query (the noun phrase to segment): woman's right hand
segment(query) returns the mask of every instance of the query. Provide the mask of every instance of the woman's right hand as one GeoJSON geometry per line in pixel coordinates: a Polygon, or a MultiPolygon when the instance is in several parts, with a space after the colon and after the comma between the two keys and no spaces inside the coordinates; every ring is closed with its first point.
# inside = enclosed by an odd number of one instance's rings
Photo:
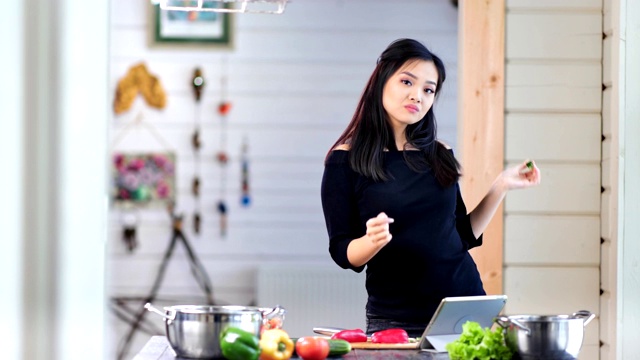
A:
{"type": "Polygon", "coordinates": [[[384,213],[380,213],[378,216],[370,219],[366,223],[366,234],[361,237],[350,242],[347,249],[347,257],[350,263],[355,267],[359,267],[364,265],[380,251],[384,246],[388,244],[392,237],[391,233],[389,231],[389,224],[395,221],[384,213]]]}
{"type": "Polygon", "coordinates": [[[369,241],[375,246],[380,248],[387,244],[393,237],[389,231],[389,224],[394,222],[394,219],[390,218],[382,211],[378,216],[370,219],[366,223],[367,228],[365,237],[369,241]]]}

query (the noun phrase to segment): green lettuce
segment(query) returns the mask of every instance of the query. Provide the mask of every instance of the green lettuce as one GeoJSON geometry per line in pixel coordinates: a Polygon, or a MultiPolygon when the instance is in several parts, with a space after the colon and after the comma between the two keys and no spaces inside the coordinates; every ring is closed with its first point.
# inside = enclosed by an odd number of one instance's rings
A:
{"type": "Polygon", "coordinates": [[[449,356],[452,360],[508,360],[512,358],[513,352],[505,345],[503,332],[501,328],[493,331],[489,328],[483,329],[478,322],[467,321],[462,327],[463,332],[457,340],[446,345],[449,356]]]}

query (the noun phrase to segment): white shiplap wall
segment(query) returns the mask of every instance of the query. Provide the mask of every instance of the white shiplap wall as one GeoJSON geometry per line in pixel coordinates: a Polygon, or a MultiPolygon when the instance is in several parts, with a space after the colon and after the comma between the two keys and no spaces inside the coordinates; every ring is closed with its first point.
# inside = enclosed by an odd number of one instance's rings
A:
{"type": "MultiPolygon", "coordinates": [[[[583,309],[599,313],[600,265],[600,211],[601,173],[600,169],[602,68],[602,0],[566,0],[562,1],[508,0],[506,26],[506,162],[511,163],[527,158],[535,159],[542,172],[542,184],[534,189],[507,194],[505,206],[505,291],[510,297],[505,311],[510,314],[568,314],[583,309]]],[[[599,323],[597,318],[587,326],[580,359],[599,359],[599,323]]]]}
{"type": "Polygon", "coordinates": [[[637,188],[639,152],[637,142],[639,112],[636,100],[639,96],[637,63],[640,56],[640,33],[639,29],[640,7],[636,0],[604,0],[603,5],[603,100],[602,116],[603,120],[602,167],[603,191],[602,195],[601,230],[602,241],[601,250],[601,299],[600,303],[601,329],[601,359],[637,359],[640,347],[637,332],[639,321],[637,301],[639,297],[638,266],[638,197],[637,188]]]}
{"type": "MultiPolygon", "coordinates": [[[[255,270],[262,264],[285,263],[303,266],[331,264],[319,195],[324,156],[351,117],[359,96],[379,54],[393,39],[410,36],[422,41],[443,58],[450,72],[437,108],[441,139],[456,147],[456,106],[457,10],[446,0],[401,0],[392,2],[381,0],[302,0],[291,2],[282,16],[246,14],[235,17],[235,46],[233,50],[190,49],[150,47],[147,41],[149,24],[148,0],[112,0],[110,83],[114,86],[132,64],[144,61],[151,73],[159,76],[168,94],[167,107],[161,111],[150,109],[139,98],[128,113],[113,117],[111,138],[115,139],[126,125],[142,112],[145,121],[156,129],[178,155],[178,209],[190,219],[194,208],[190,185],[194,170],[194,158],[190,143],[195,116],[198,111],[203,129],[201,176],[203,226],[201,236],[194,236],[190,220],[185,222],[186,234],[212,278],[215,299],[221,303],[248,304],[255,300],[255,270]],[[234,106],[228,117],[228,150],[231,160],[227,167],[227,202],[229,206],[229,230],[226,239],[220,239],[215,207],[220,191],[220,170],[214,158],[220,143],[220,120],[216,111],[220,96],[220,82],[222,76],[228,76],[228,97],[234,106]],[[242,137],[248,137],[253,205],[247,209],[239,206],[240,169],[238,159],[242,137]],[[197,109],[189,83],[195,67],[202,67],[206,81],[202,103],[197,109]]],[[[138,248],[129,254],[120,238],[120,213],[114,208],[110,213],[108,280],[110,295],[144,295],[149,291],[170,235],[170,223],[163,209],[139,211],[138,248]]],[[[177,251],[168,269],[161,291],[163,297],[191,299],[200,294],[191,276],[183,252],[177,251]]],[[[165,147],[139,125],[117,143],[114,150],[161,150],[165,147]]],[[[125,323],[109,315],[109,331],[113,352],[126,329],[125,323]]],[[[138,334],[130,351],[137,351],[149,337],[138,334]]]]}
{"type": "Polygon", "coordinates": [[[614,359],[617,352],[616,338],[617,314],[617,281],[618,273],[617,269],[618,221],[618,171],[620,164],[617,152],[620,143],[619,124],[619,107],[616,102],[620,95],[618,91],[621,87],[618,81],[620,72],[619,63],[620,58],[621,38],[618,14],[613,8],[614,4],[618,5],[620,1],[604,0],[603,5],[603,32],[606,36],[603,40],[603,63],[602,126],[603,141],[602,146],[602,186],[604,190],[601,196],[601,236],[603,240],[601,247],[601,287],[603,291],[600,298],[600,340],[602,341],[601,356],[603,360],[614,359]]]}

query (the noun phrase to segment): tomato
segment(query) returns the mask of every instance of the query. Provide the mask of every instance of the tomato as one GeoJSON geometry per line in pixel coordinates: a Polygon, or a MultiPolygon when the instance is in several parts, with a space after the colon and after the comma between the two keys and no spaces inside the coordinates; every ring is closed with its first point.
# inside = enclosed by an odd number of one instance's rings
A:
{"type": "Polygon", "coordinates": [[[299,357],[305,360],[321,360],[325,359],[328,355],[330,350],[328,341],[324,338],[318,337],[302,337],[297,340],[296,345],[296,352],[299,357]]]}
{"type": "Polygon", "coordinates": [[[270,329],[278,329],[282,328],[282,322],[280,318],[272,318],[268,320],[268,325],[270,329]]]}

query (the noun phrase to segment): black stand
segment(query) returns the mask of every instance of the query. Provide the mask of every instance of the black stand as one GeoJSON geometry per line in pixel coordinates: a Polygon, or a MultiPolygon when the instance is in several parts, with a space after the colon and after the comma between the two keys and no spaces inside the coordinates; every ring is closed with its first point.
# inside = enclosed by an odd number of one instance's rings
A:
{"type": "Polygon", "coordinates": [[[211,282],[202,264],[198,259],[191,246],[182,231],[182,217],[174,214],[172,207],[169,207],[170,213],[172,218],[173,232],[171,240],[166,250],[159,269],[149,295],[145,297],[114,297],[111,301],[111,306],[116,316],[130,325],[129,330],[118,347],[117,359],[122,360],[125,355],[129,350],[131,342],[137,330],[141,330],[151,335],[164,335],[165,331],[160,331],[154,326],[144,322],[144,317],[147,311],[143,306],[148,302],[152,303],[156,299],[159,289],[165,274],[168,263],[178,242],[182,242],[187,253],[192,274],[200,287],[205,293],[208,305],[214,305],[211,282]],[[140,309],[136,311],[126,304],[127,301],[139,301],[143,300],[140,309]]]}

